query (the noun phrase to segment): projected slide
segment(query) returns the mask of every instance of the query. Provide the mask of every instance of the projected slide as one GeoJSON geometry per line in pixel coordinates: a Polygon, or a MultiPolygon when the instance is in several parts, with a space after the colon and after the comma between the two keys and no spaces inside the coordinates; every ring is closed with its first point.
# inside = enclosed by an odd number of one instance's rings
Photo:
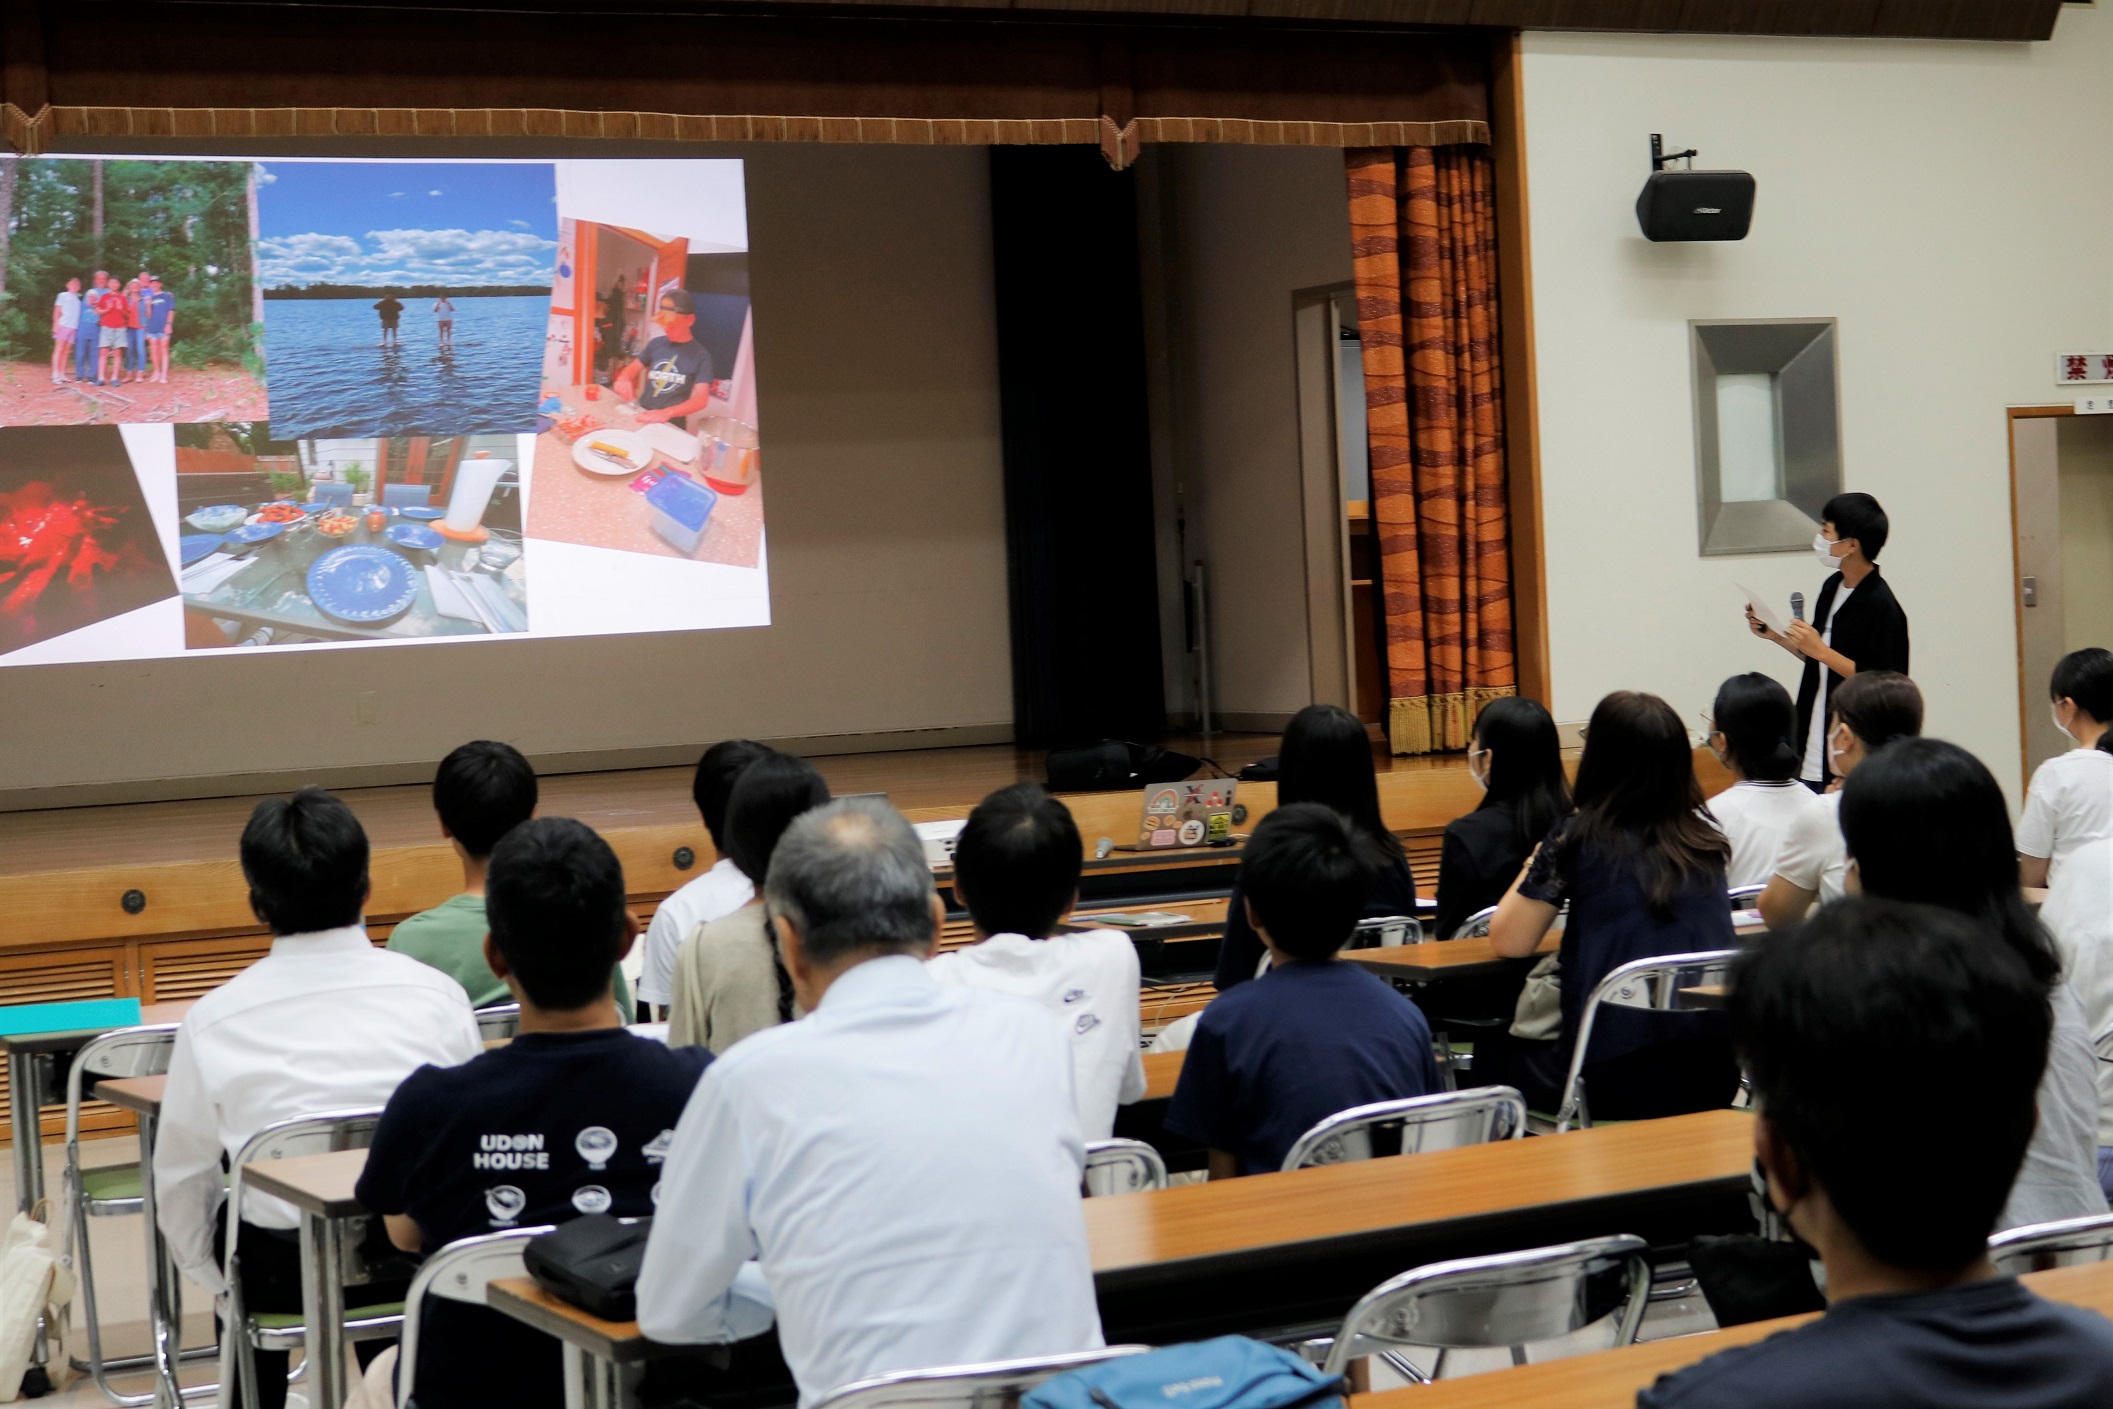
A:
{"type": "Polygon", "coordinates": [[[768,625],[760,422],[742,162],[737,160],[529,162],[52,158],[17,159],[0,179],[13,213],[0,271],[0,666],[768,625]]]}

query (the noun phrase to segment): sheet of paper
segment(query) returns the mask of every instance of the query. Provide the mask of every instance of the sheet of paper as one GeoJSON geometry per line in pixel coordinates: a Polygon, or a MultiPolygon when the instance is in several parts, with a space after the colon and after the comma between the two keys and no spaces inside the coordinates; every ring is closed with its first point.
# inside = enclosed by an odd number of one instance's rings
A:
{"type": "Polygon", "coordinates": [[[1751,608],[1755,616],[1770,630],[1780,635],[1786,633],[1786,627],[1782,618],[1774,609],[1766,597],[1741,584],[1734,583],[1743,602],[1751,608]]]}

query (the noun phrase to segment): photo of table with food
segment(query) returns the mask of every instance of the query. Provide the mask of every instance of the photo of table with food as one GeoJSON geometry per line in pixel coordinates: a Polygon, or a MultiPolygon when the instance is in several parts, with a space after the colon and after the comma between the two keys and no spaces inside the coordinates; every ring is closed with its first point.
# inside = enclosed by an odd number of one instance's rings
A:
{"type": "Polygon", "coordinates": [[[188,644],[195,648],[511,634],[528,630],[517,455],[520,437],[508,435],[240,443],[227,426],[194,427],[210,441],[177,448],[181,572],[188,644]]]}

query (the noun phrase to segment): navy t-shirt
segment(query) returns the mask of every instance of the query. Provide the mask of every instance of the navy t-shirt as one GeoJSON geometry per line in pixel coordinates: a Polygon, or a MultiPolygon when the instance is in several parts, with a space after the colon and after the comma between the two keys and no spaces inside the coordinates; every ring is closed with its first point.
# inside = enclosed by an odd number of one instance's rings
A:
{"type": "Polygon", "coordinates": [[[1375,976],[1349,963],[1332,960],[1285,964],[1216,998],[1199,1019],[1164,1123],[1169,1131],[1238,1156],[1242,1173],[1276,1172],[1300,1136],[1329,1116],[1362,1104],[1423,1095],[1440,1089],[1429,1026],[1417,1005],[1375,976]]]}
{"type": "Polygon", "coordinates": [[[698,380],[710,381],[714,373],[710,352],[697,340],[675,342],[663,336],[652,339],[638,356],[644,372],[637,390],[637,403],[642,409],[655,410],[678,405],[690,399],[698,380]]]}
{"type": "MultiPolygon", "coordinates": [[[[466,1236],[566,1221],[586,1212],[639,1217],[652,1214],[665,1152],[687,1101],[711,1056],[705,1048],[671,1048],[617,1028],[580,1033],[529,1033],[455,1068],[421,1067],[403,1082],[385,1107],[355,1197],[374,1213],[409,1215],[419,1226],[427,1253],[466,1236]]],[[[562,1406],[564,1397],[558,1342],[485,1308],[434,1298],[426,1307],[417,1397],[422,1409],[491,1404],[562,1406]]]]}
{"type": "Polygon", "coordinates": [[[2113,1404],[2113,1323],[2093,1310],[2042,1300],[2010,1277],[1928,1292],[1863,1296],[1845,1300],[1814,1321],[1748,1346],[1732,1348],[1659,1380],[1636,1396],[1639,1409],[2097,1409],[2113,1404]]]}

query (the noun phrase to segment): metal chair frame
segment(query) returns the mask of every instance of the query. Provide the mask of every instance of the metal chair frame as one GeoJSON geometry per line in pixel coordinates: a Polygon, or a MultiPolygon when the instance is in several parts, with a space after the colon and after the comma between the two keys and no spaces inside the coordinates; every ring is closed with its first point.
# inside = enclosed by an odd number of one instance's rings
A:
{"type": "Polygon", "coordinates": [[[1554,1133],[1566,1132],[1574,1121],[1587,1129],[1592,1124],[1583,1088],[1583,1071],[1598,1010],[1603,1004],[1641,1011],[1674,1012],[1703,1011],[1685,1003],[1681,996],[1687,988],[1723,983],[1739,951],[1730,949],[1650,957],[1623,964],[1610,971],[1588,996],[1580,1018],[1562,1101],[1554,1122],[1554,1133]]]}
{"type": "Polygon", "coordinates": [[[850,1383],[821,1398],[812,1409],[1015,1409],[1021,1396],[1058,1374],[1150,1351],[1152,1346],[1128,1344],[1060,1355],[892,1373],[850,1383]]]}
{"type": "Polygon", "coordinates": [[[1394,947],[1406,944],[1419,944],[1425,941],[1426,935],[1421,921],[1418,917],[1399,914],[1367,917],[1358,921],[1344,947],[1346,951],[1364,949],[1394,947]]]}
{"type": "MultiPolygon", "coordinates": [[[[165,1074],[169,1066],[177,1030],[176,1024],[155,1024],[112,1030],[89,1041],[74,1055],[66,1080],[65,1186],[69,1209],[69,1253],[78,1272],[88,1350],[87,1360],[73,1360],[74,1368],[87,1372],[100,1392],[112,1403],[130,1409],[154,1403],[154,1393],[123,1393],[109,1383],[110,1374],[152,1370],[157,1362],[154,1354],[110,1358],[104,1355],[87,1219],[143,1214],[146,1210],[145,1181],[151,1179],[151,1171],[135,1163],[143,1187],[141,1196],[93,1199],[85,1189],[85,1176],[108,1169],[123,1170],[123,1165],[84,1168],[81,1158],[80,1117],[85,1091],[91,1081],[165,1074]]],[[[203,1359],[215,1353],[211,1347],[195,1347],[184,1358],[203,1359]]],[[[154,1229],[145,1229],[152,1257],[154,1229]]],[[[201,1386],[197,1393],[211,1392],[212,1386],[201,1386]]]]}
{"type": "Polygon", "coordinates": [[[1614,1348],[1633,1343],[1647,1307],[1652,1281],[1648,1244],[1634,1235],[1616,1235],[1538,1249],[1438,1263],[1400,1274],[1368,1292],[1347,1314],[1322,1364],[1323,1374],[1341,1375],[1363,1341],[1434,1348],[1439,1352],[1428,1376],[1397,1350],[1372,1351],[1414,1383],[1429,1383],[1442,1377],[1447,1352],[1465,1349],[1509,1349],[1514,1365],[1527,1364],[1527,1346],[1567,1335],[1616,1315],[1614,1348]],[[1585,1296],[1592,1275],[1617,1268],[1624,1274],[1620,1297],[1597,1315],[1585,1296]]]}
{"type": "Polygon", "coordinates": [[[518,1034],[520,1021],[520,1007],[518,1003],[509,1002],[476,1009],[475,1016],[484,1043],[510,1040],[518,1034]]]}
{"type": "Polygon", "coordinates": [[[1287,1171],[1318,1165],[1359,1161],[1371,1158],[1369,1134],[1376,1127],[1400,1125],[1401,1155],[1520,1138],[1526,1133],[1527,1106],[1519,1090],[1504,1086],[1490,1086],[1369,1104],[1342,1111],[1319,1122],[1294,1142],[1281,1168],[1287,1171]],[[1468,1137],[1435,1142],[1441,1135],[1456,1137],[1464,1132],[1468,1137]]]}
{"type": "MultiPolygon", "coordinates": [[[[289,1351],[305,1345],[308,1329],[305,1325],[265,1328],[256,1324],[243,1302],[236,1254],[248,1165],[259,1161],[363,1148],[369,1145],[382,1111],[377,1107],[324,1112],[275,1122],[252,1136],[232,1163],[229,1179],[222,1271],[227,1288],[227,1305],[221,1349],[221,1385],[239,1380],[242,1409],[258,1409],[256,1350],[289,1351]]],[[[404,1318],[400,1313],[348,1319],[338,1333],[353,1341],[387,1338],[401,1334],[404,1318]]],[[[352,1283],[364,1277],[365,1269],[354,1250],[362,1225],[355,1220],[335,1224],[331,1231],[341,1247],[339,1259],[352,1283]]]]}
{"type": "Polygon", "coordinates": [[[1486,938],[1489,934],[1491,923],[1497,912],[1497,906],[1489,906],[1475,912],[1465,918],[1450,937],[1454,939],[1479,938],[1486,938]]]}
{"type": "Polygon", "coordinates": [[[1087,1197],[1100,1197],[1164,1189],[1167,1185],[1167,1169],[1159,1150],[1139,1140],[1115,1138],[1087,1143],[1082,1187],[1087,1197]]]}
{"type": "Polygon", "coordinates": [[[407,1292],[398,1363],[399,1399],[407,1403],[415,1386],[421,1340],[422,1309],[428,1296],[476,1305],[486,1305],[489,1282],[499,1277],[526,1276],[522,1258],[527,1241],[554,1230],[550,1225],[512,1229],[458,1239],[435,1251],[421,1266],[407,1292]]]}
{"type": "Polygon", "coordinates": [[[1765,884],[1728,888],[1727,898],[1737,923],[1756,925],[1763,923],[1758,908],[1759,897],[1767,890],[1765,884]]]}
{"type": "Polygon", "coordinates": [[[2017,1227],[1994,1235],[1989,1240],[1989,1255],[1999,1274],[2010,1275],[2064,1266],[2113,1261],[2113,1213],[2017,1227]]]}

